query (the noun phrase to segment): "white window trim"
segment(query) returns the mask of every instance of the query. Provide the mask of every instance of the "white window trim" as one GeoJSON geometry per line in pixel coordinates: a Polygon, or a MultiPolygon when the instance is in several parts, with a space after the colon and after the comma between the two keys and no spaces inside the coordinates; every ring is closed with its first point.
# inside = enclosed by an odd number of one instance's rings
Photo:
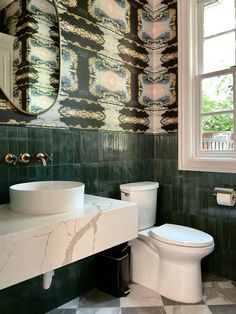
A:
{"type": "Polygon", "coordinates": [[[197,41],[197,35],[194,28],[191,26],[196,24],[197,1],[189,0],[177,0],[178,24],[178,146],[179,150],[178,154],[179,170],[203,171],[214,172],[221,172],[236,173],[236,158],[235,154],[222,152],[210,153],[209,156],[199,156],[197,148],[197,132],[199,135],[199,130],[197,130],[198,121],[196,118],[196,113],[199,118],[199,106],[193,106],[199,94],[197,90],[199,84],[195,80],[195,75],[198,64],[195,64],[195,68],[194,70],[192,60],[197,60],[195,48],[197,49],[196,45],[192,45],[192,43],[197,41]]]}

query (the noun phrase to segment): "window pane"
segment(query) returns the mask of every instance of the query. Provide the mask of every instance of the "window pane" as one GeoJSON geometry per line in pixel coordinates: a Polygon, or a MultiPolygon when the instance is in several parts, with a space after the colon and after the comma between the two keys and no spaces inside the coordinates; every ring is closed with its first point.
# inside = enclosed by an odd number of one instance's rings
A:
{"type": "Polygon", "coordinates": [[[228,68],[235,65],[235,32],[231,32],[226,34],[211,38],[204,40],[203,47],[203,72],[205,73],[223,69],[228,68]]]}
{"type": "Polygon", "coordinates": [[[215,77],[208,78],[202,80],[201,89],[202,94],[201,95],[201,113],[209,113],[213,112],[229,110],[233,110],[233,78],[232,74],[226,74],[228,75],[223,75],[215,77]]]}
{"type": "Polygon", "coordinates": [[[203,2],[205,3],[204,7],[204,37],[205,37],[217,34],[226,31],[230,30],[235,28],[235,1],[233,0],[211,1],[207,0],[203,2]]]}
{"type": "Polygon", "coordinates": [[[203,116],[201,120],[201,128],[202,132],[201,144],[202,150],[230,150],[234,149],[233,136],[234,138],[233,123],[233,114],[227,113],[228,114],[217,115],[203,116]]]}

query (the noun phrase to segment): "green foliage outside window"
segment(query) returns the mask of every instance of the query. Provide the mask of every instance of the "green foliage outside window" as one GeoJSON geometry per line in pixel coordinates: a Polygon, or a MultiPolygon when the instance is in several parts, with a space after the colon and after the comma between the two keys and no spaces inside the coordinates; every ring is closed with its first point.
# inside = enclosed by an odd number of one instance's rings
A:
{"type": "Polygon", "coordinates": [[[228,76],[223,76],[211,79],[210,83],[214,86],[210,86],[209,81],[208,83],[206,79],[206,85],[203,81],[202,106],[202,113],[215,113],[211,115],[207,115],[202,117],[202,131],[205,132],[233,131],[233,124],[234,126],[233,117],[233,113],[222,113],[222,111],[227,111],[233,109],[233,95],[231,78],[228,76]],[[221,114],[217,114],[220,110],[221,114]],[[209,88],[213,89],[213,94],[211,89],[209,88]]]}

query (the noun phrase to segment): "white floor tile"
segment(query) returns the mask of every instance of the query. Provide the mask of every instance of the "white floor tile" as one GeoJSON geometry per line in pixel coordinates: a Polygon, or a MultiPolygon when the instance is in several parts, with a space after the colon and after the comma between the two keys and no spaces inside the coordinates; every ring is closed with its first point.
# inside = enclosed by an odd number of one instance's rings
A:
{"type": "Polygon", "coordinates": [[[205,305],[177,305],[173,306],[166,306],[164,307],[166,314],[211,314],[211,312],[207,306],[205,305]]]}
{"type": "Polygon", "coordinates": [[[211,282],[213,283],[208,283],[208,285],[204,285],[203,290],[203,299],[207,305],[220,305],[235,304],[236,302],[236,290],[232,283],[230,282],[224,282],[226,283],[221,282],[217,283],[218,282],[211,282]]]}
{"type": "Polygon", "coordinates": [[[119,308],[79,308],[81,309],[77,309],[76,314],[121,314],[121,309],[119,308]]]}
{"type": "Polygon", "coordinates": [[[130,294],[128,296],[120,298],[120,303],[121,307],[145,307],[149,306],[152,307],[163,306],[163,303],[160,295],[157,293],[149,289],[139,285],[133,284],[130,285],[131,290],[130,294]]]}
{"type": "Polygon", "coordinates": [[[79,301],[79,297],[76,298],[64,304],[57,309],[77,309],[78,307],[79,301]]]}

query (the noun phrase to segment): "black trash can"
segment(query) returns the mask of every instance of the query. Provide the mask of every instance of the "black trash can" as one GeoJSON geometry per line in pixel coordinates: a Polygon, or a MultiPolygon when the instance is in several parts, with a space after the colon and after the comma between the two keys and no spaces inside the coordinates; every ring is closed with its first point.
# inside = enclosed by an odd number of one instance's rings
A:
{"type": "Polygon", "coordinates": [[[103,251],[96,255],[96,267],[97,281],[98,289],[102,291],[112,295],[116,297],[120,297],[128,295],[130,291],[129,285],[130,251],[130,247],[126,242],[117,246],[107,250],[103,251]]]}

